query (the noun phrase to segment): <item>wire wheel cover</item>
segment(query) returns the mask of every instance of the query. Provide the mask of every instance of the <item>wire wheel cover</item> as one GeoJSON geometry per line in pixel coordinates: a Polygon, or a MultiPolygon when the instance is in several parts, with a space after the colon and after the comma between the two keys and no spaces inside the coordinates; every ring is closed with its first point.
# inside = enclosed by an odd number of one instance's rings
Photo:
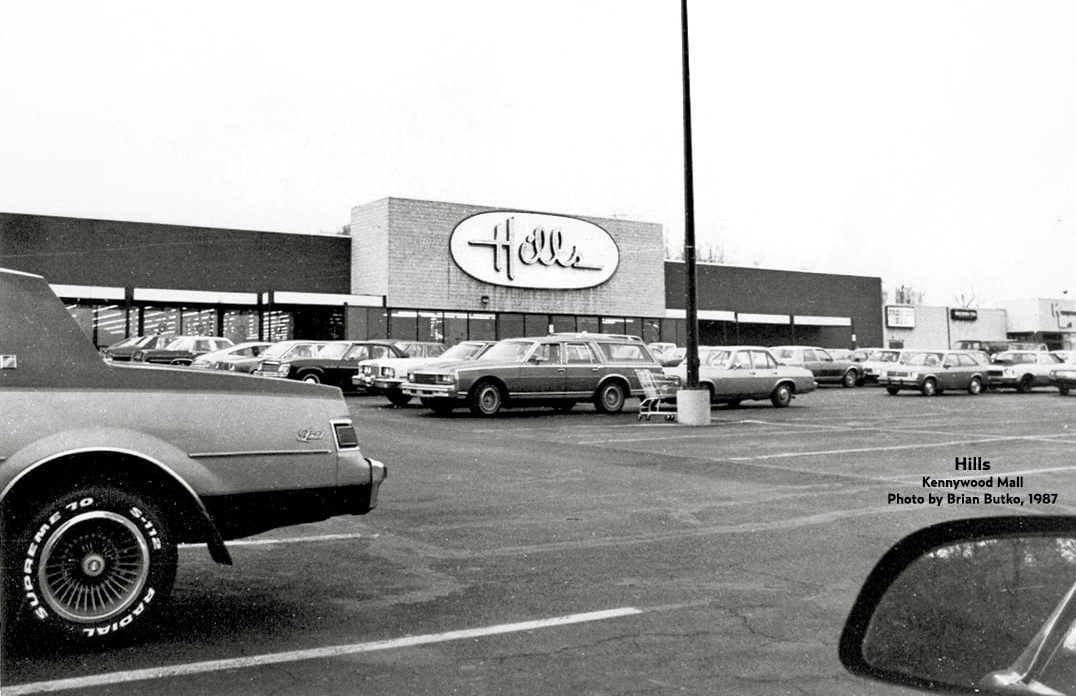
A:
{"type": "Polygon", "coordinates": [[[131,520],[112,512],[96,511],[78,515],[61,526],[49,539],[42,550],[38,579],[45,601],[52,610],[67,620],[84,623],[106,620],[123,612],[138,598],[146,582],[150,568],[149,548],[141,531],[131,520]]]}

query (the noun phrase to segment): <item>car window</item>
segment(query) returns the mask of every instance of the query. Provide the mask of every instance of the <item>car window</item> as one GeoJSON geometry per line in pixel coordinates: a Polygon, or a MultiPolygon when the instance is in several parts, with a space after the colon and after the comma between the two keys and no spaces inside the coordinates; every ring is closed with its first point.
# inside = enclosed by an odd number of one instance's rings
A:
{"type": "Polygon", "coordinates": [[[633,343],[621,343],[599,342],[598,347],[609,361],[614,362],[652,362],[650,357],[646,353],[642,345],[633,343]]]}
{"type": "Polygon", "coordinates": [[[736,354],[732,364],[732,367],[740,369],[751,369],[751,357],[749,351],[738,351],[736,354]]]}
{"type": "Polygon", "coordinates": [[[1039,356],[1039,362],[1042,364],[1053,364],[1058,363],[1063,361],[1057,356],[1050,354],[1043,354],[1039,356]]]}
{"type": "Polygon", "coordinates": [[[532,355],[532,359],[542,363],[559,364],[561,361],[560,344],[554,343],[539,344],[532,355]]]}
{"type": "Polygon", "coordinates": [[[966,367],[977,367],[978,363],[971,356],[962,354],[958,356],[960,365],[966,367]]]}
{"type": "Polygon", "coordinates": [[[953,367],[957,367],[959,364],[959,360],[957,355],[948,355],[944,357],[942,365],[949,368],[953,367]]]}
{"type": "Polygon", "coordinates": [[[713,351],[710,353],[706,364],[713,366],[724,366],[728,361],[730,357],[730,351],[724,350],[717,351],[713,351]]]}
{"type": "Polygon", "coordinates": [[[522,362],[534,344],[534,341],[516,340],[504,340],[494,345],[487,351],[480,356],[479,360],[491,360],[511,362],[522,362]]]}
{"type": "Polygon", "coordinates": [[[594,356],[589,346],[584,343],[570,343],[565,345],[565,361],[570,364],[591,363],[595,362],[594,356]]]}
{"type": "Polygon", "coordinates": [[[833,356],[826,351],[821,349],[818,349],[814,351],[817,360],[828,362],[833,362],[834,360],[833,356]]]}
{"type": "Polygon", "coordinates": [[[820,358],[817,358],[814,350],[810,349],[806,349],[802,351],[802,360],[805,362],[810,362],[818,360],[820,358]]]}
{"type": "Polygon", "coordinates": [[[754,369],[768,369],[776,367],[776,364],[772,357],[767,353],[763,351],[752,351],[752,361],[754,369]]]}
{"type": "Polygon", "coordinates": [[[341,359],[351,346],[346,343],[332,343],[322,348],[318,355],[321,357],[328,359],[341,359]]]}
{"type": "Polygon", "coordinates": [[[790,360],[794,358],[794,351],[790,349],[777,349],[772,352],[780,360],[790,360]]]}
{"type": "Polygon", "coordinates": [[[367,346],[370,359],[381,359],[394,357],[394,355],[389,347],[384,345],[375,345],[371,346],[367,346]]]}
{"type": "Polygon", "coordinates": [[[211,344],[209,340],[203,339],[199,339],[194,342],[193,350],[197,352],[208,352],[211,348],[211,344]]]}

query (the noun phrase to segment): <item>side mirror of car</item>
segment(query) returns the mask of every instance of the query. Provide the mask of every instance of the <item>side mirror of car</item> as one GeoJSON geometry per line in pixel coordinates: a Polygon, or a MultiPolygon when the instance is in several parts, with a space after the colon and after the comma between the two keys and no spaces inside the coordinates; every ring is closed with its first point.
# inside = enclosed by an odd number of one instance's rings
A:
{"type": "Polygon", "coordinates": [[[1076,518],[1060,516],[1024,517],[1010,516],[950,521],[925,528],[901,540],[881,558],[863,586],[844,627],[839,646],[840,660],[850,672],[864,677],[925,690],[956,693],[1055,694],[1076,693],[1076,518]]]}

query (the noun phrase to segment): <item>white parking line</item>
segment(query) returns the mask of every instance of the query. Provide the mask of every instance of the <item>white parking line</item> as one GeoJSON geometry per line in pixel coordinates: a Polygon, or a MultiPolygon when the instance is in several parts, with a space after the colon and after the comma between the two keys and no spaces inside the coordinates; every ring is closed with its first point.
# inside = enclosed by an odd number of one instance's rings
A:
{"type": "Polygon", "coordinates": [[[616,609],[569,615],[540,620],[408,637],[396,639],[312,649],[183,664],[169,666],[7,686],[3,690],[4,696],[16,696],[122,684],[140,681],[195,675],[228,670],[242,669],[307,660],[333,658],[347,655],[454,641],[619,618],[644,613],[641,609],[626,607],[616,609]]]}

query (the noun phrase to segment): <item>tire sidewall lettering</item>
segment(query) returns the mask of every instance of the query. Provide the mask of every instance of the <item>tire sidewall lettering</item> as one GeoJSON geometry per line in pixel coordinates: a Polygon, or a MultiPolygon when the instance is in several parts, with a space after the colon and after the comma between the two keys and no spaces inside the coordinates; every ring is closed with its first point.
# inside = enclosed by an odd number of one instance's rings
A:
{"type": "Polygon", "coordinates": [[[42,522],[27,533],[21,568],[21,579],[17,580],[18,587],[29,616],[45,624],[52,623],[54,629],[65,625],[69,635],[80,635],[87,639],[95,640],[129,630],[144,614],[159,592],[154,585],[152,569],[164,559],[160,555],[165,546],[154,513],[148,513],[138,505],[123,504],[121,495],[116,499],[109,495],[89,496],[83,494],[72,498],[62,498],[53,501],[52,511],[42,522]],[[120,615],[111,617],[107,620],[82,624],[70,621],[55,613],[46,603],[38,583],[43,551],[48,541],[58,528],[81,515],[97,511],[109,512],[124,517],[138,529],[148,550],[150,575],[132,605],[120,615]]]}

